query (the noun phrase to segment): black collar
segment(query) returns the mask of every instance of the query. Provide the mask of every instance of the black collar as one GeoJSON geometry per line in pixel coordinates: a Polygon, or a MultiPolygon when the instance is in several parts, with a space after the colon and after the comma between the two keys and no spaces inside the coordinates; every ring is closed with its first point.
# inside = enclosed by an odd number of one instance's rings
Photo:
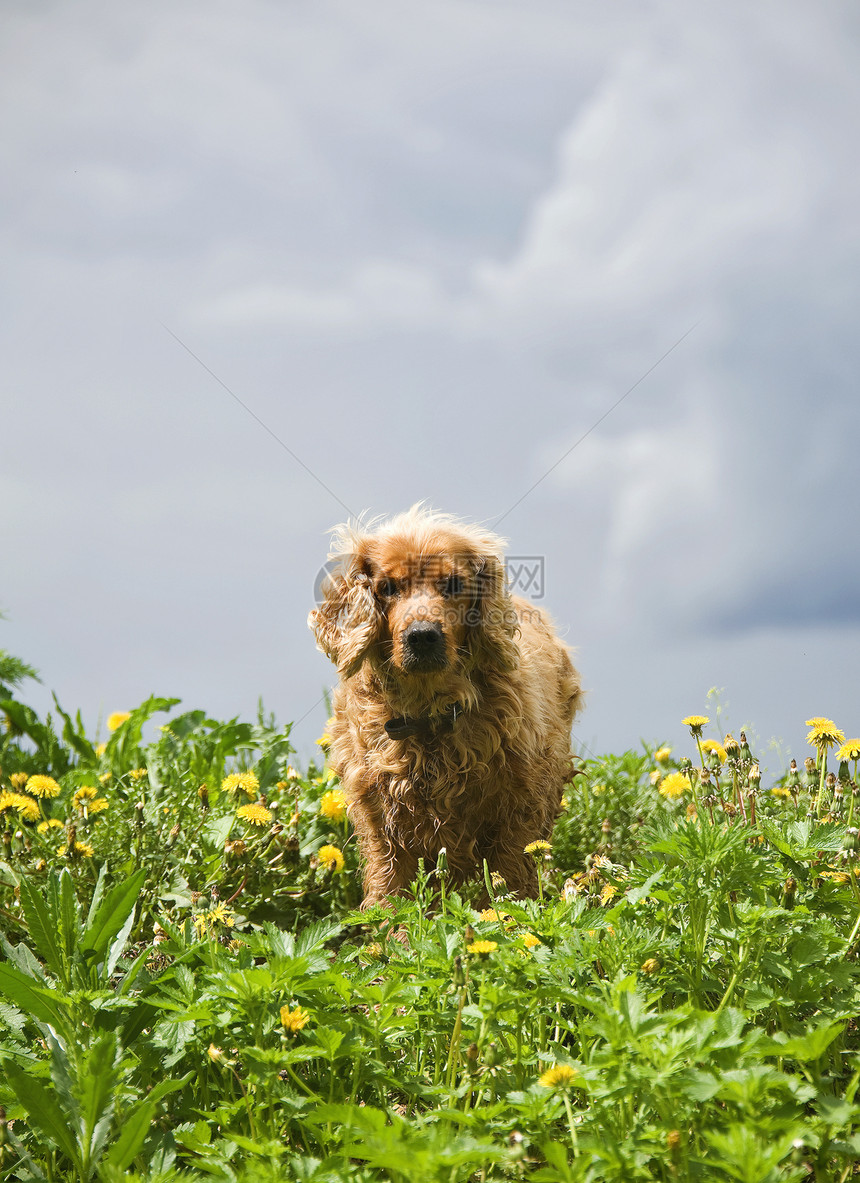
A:
{"type": "Polygon", "coordinates": [[[455,702],[439,715],[410,717],[403,716],[390,719],[384,725],[388,736],[393,739],[403,739],[414,736],[427,738],[451,732],[454,728],[457,720],[463,713],[462,705],[455,702]]]}

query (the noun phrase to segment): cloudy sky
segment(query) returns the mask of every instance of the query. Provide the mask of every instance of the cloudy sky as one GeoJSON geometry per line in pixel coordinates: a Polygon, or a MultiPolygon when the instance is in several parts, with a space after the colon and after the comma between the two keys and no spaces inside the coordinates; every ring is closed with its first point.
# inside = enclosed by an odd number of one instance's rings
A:
{"type": "Polygon", "coordinates": [[[590,699],[576,734],[589,750],[619,750],[644,738],[683,742],[682,715],[706,710],[710,687],[722,688],[721,730],[748,724],[764,749],[773,738],[802,757],[806,717],[830,715],[852,736],[860,733],[860,548],[857,544],[860,335],[860,16],[852,0],[586,3],[581,0],[343,0],[153,0],[143,7],[100,0],[8,0],[0,18],[0,311],[3,376],[0,410],[0,646],[38,666],[44,681],[26,694],[42,710],[52,690],[90,722],[158,692],[221,716],[252,717],[260,694],[308,755],[326,717],[320,698],[333,673],[305,625],[330,526],[357,512],[396,513],[418,500],[498,527],[514,554],[545,557],[545,602],[577,652],[590,699]]]}

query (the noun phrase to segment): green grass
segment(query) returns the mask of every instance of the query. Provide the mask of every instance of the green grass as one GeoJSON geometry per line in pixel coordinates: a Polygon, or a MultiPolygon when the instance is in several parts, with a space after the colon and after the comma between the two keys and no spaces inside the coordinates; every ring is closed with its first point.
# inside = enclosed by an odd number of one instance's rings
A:
{"type": "Polygon", "coordinates": [[[19,684],[34,671],[0,657],[0,1178],[62,1180],[172,1179],[354,1181],[578,1180],[848,1180],[860,1159],[858,938],[860,923],[851,767],[824,763],[765,784],[748,748],[722,762],[691,741],[679,762],[648,749],[586,760],[570,785],[550,853],[539,852],[543,902],[515,901],[493,882],[496,907],[480,914],[433,870],[393,909],[360,913],[357,850],[324,758],[296,773],[288,730],[261,714],[251,723],[177,711],[177,700],[150,698],[116,727],[102,748],[58,704],[54,718],[40,719],[20,698],[19,684]],[[680,797],[659,792],[666,776],[681,772],[680,797]]]}

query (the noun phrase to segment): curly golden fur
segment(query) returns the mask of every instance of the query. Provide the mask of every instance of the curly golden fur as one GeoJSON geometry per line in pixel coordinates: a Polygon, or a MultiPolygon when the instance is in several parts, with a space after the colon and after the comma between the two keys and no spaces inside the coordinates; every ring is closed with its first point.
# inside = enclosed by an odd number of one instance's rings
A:
{"type": "Polygon", "coordinates": [[[529,842],[550,837],[570,769],[572,721],[581,704],[580,680],[546,613],[508,591],[501,538],[419,505],[373,530],[351,525],[337,527],[323,602],[308,618],[321,649],[336,663],[341,679],[334,696],[330,761],[342,780],[364,862],[365,906],[404,891],[414,879],[420,858],[431,868],[444,847],[454,886],[480,874],[484,858],[517,895],[533,897],[538,893],[534,858],[523,853],[529,842]]]}

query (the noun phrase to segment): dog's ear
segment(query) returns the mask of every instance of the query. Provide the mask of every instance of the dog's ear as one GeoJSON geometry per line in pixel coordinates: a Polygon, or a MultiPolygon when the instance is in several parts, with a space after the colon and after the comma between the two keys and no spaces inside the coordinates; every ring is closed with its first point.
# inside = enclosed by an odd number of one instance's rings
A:
{"type": "Polygon", "coordinates": [[[509,592],[503,560],[499,554],[488,552],[473,561],[475,592],[469,618],[470,627],[467,642],[475,668],[509,671],[519,667],[519,649],[516,639],[520,627],[509,592]]]}
{"type": "Polygon", "coordinates": [[[358,555],[343,555],[339,565],[328,574],[322,587],[322,604],[310,612],[308,622],[316,637],[318,645],[335,664],[341,676],[350,677],[359,669],[371,645],[379,636],[383,620],[381,611],[372,590],[370,577],[358,555]]]}

